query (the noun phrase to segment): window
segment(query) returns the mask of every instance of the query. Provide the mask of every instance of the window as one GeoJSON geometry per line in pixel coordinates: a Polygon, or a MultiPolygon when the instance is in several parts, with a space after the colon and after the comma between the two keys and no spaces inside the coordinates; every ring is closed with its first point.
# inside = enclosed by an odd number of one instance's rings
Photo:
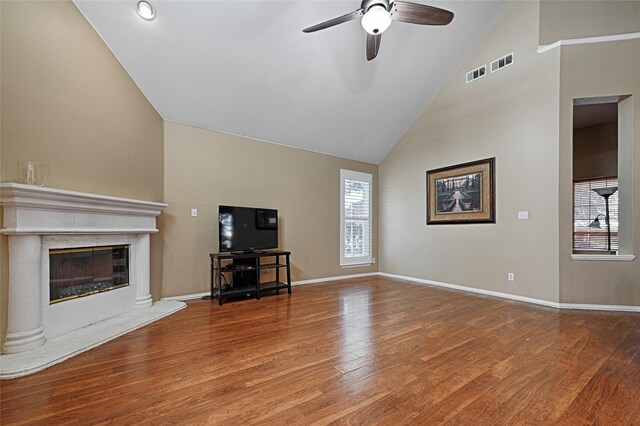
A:
{"type": "MultiPolygon", "coordinates": [[[[593,189],[618,186],[618,180],[615,176],[608,178],[597,178],[574,181],[574,208],[573,231],[573,251],[606,251],[608,247],[608,232],[606,218],[606,202],[604,197],[597,194],[593,189]]],[[[609,199],[609,212],[611,231],[611,251],[618,251],[618,192],[616,191],[609,199]]]]}
{"type": "Polygon", "coordinates": [[[634,146],[637,145],[634,135],[635,114],[634,109],[635,99],[629,95],[612,95],[573,99],[573,159],[572,163],[573,175],[573,251],[572,260],[633,260],[634,236],[633,206],[636,200],[633,186],[634,176],[634,146]],[[606,204],[608,200],[610,223],[606,221],[606,204]]]}
{"type": "Polygon", "coordinates": [[[371,233],[372,229],[371,206],[372,175],[370,174],[345,170],[341,170],[341,230],[340,234],[341,242],[341,266],[368,264],[372,263],[371,250],[371,233]]]}

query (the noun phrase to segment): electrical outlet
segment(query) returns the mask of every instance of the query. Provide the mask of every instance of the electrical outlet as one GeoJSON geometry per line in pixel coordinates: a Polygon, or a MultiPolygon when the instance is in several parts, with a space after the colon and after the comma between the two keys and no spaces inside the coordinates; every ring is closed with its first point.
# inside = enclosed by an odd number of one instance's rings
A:
{"type": "Polygon", "coordinates": [[[511,272],[509,272],[508,275],[508,280],[511,281],[515,281],[515,274],[511,272]]]}
{"type": "Polygon", "coordinates": [[[518,214],[518,219],[521,220],[528,220],[528,211],[519,211],[518,214]]]}
{"type": "Polygon", "coordinates": [[[192,208],[191,211],[191,217],[196,217],[198,216],[198,212],[197,208],[192,208]]]}
{"type": "Polygon", "coordinates": [[[375,264],[376,262],[376,258],[372,258],[372,264],[375,264]]]}

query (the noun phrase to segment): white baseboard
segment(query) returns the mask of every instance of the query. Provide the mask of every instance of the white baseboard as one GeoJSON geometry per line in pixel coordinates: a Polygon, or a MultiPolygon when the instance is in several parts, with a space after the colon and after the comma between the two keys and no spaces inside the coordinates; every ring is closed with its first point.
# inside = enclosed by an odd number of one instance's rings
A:
{"type": "Polygon", "coordinates": [[[378,276],[380,274],[377,272],[367,273],[355,274],[339,276],[329,277],[316,279],[312,279],[299,281],[293,281],[292,286],[304,285],[311,284],[321,283],[333,281],[343,280],[355,278],[358,278],[374,276],[378,276]]]}
{"type": "Polygon", "coordinates": [[[417,278],[381,272],[378,272],[379,276],[407,281],[422,285],[436,286],[446,288],[474,293],[535,304],[558,309],[577,310],[591,310],[606,311],[629,312],[640,312],[640,306],[614,305],[585,304],[561,303],[511,294],[464,286],[417,278]]]}
{"type": "MultiPolygon", "coordinates": [[[[292,286],[296,286],[312,284],[317,284],[335,281],[375,276],[379,276],[406,281],[421,285],[434,286],[473,293],[539,305],[557,309],[580,310],[614,311],[621,312],[640,312],[640,306],[587,304],[561,303],[512,294],[493,291],[477,288],[406,276],[381,272],[365,273],[296,281],[292,281],[292,286]]],[[[184,301],[188,300],[199,299],[210,294],[209,292],[191,294],[167,297],[162,298],[161,300],[174,301],[184,301]]]]}
{"type": "Polygon", "coordinates": [[[605,311],[628,312],[633,312],[640,313],[640,306],[614,305],[583,304],[560,303],[560,309],[575,310],[592,310],[605,311]]]}
{"type": "Polygon", "coordinates": [[[385,277],[409,281],[417,284],[435,286],[485,295],[524,302],[560,309],[560,303],[549,301],[506,293],[498,292],[477,288],[458,285],[423,279],[381,272],[378,275],[385,277]]]}
{"type": "Polygon", "coordinates": [[[201,293],[196,293],[184,295],[173,296],[165,297],[161,298],[161,300],[172,301],[184,301],[188,300],[199,299],[203,297],[204,296],[209,296],[211,292],[203,292],[201,293]]]}

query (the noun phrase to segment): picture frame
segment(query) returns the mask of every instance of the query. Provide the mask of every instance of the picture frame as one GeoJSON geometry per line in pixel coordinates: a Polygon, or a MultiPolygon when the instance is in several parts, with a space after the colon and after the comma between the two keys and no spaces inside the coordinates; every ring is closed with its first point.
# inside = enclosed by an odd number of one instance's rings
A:
{"type": "Polygon", "coordinates": [[[496,223],[495,208],[495,157],[484,159],[426,171],[426,225],[444,224],[496,223]]]}

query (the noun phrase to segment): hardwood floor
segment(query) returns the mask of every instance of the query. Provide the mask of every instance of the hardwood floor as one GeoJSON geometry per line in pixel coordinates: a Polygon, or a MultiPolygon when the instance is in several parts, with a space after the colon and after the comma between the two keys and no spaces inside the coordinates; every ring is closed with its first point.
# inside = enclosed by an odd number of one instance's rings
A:
{"type": "Polygon", "coordinates": [[[229,303],[221,307],[209,301],[191,301],[187,309],[32,376],[0,382],[0,421],[3,425],[35,423],[46,424],[270,424],[462,424],[485,425],[548,424],[621,424],[640,425],[640,314],[564,311],[374,277],[295,287],[291,296],[282,295],[229,303]]]}

